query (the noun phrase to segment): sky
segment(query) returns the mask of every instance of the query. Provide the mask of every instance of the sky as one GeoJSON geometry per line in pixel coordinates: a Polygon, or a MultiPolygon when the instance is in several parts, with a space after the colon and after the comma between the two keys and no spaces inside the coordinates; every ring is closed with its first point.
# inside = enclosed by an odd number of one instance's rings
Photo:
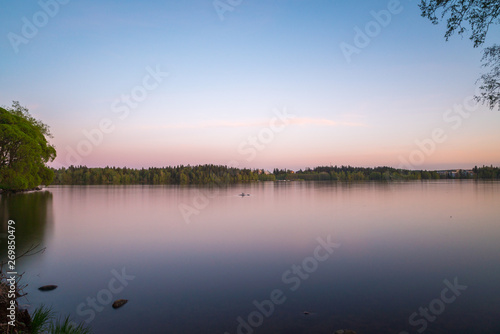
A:
{"type": "MultiPolygon", "coordinates": [[[[475,48],[467,37],[455,36],[445,42],[445,23],[434,25],[420,15],[418,1],[270,0],[98,1],[53,0],[25,1],[3,0],[0,15],[0,105],[9,106],[16,100],[27,107],[34,116],[50,126],[58,156],[50,166],[86,165],[90,167],[116,166],[133,168],[207,164],[219,164],[244,168],[287,168],[295,170],[322,165],[387,166],[415,169],[471,168],[475,165],[500,165],[500,112],[471,102],[478,89],[476,81],[485,70],[481,67],[481,48],[475,48]]],[[[490,29],[485,46],[498,42],[500,30],[497,26],[490,29]]]]}

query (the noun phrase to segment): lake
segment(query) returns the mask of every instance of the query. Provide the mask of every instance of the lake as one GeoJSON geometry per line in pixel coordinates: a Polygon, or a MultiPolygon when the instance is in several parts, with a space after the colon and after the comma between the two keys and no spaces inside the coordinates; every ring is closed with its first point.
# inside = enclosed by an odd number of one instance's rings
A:
{"type": "Polygon", "coordinates": [[[211,187],[179,186],[53,186],[39,192],[0,197],[1,233],[1,255],[6,258],[6,220],[15,220],[18,252],[33,244],[42,244],[46,252],[21,259],[17,269],[25,271],[23,278],[28,296],[19,301],[31,311],[42,303],[78,322],[86,322],[95,333],[329,333],[346,328],[362,333],[500,333],[500,182],[442,181],[389,183],[270,182],[211,187]],[[130,301],[122,307],[114,310],[110,303],[122,298],[130,301]],[[37,288],[49,284],[59,285],[55,291],[41,292],[37,288]]]}

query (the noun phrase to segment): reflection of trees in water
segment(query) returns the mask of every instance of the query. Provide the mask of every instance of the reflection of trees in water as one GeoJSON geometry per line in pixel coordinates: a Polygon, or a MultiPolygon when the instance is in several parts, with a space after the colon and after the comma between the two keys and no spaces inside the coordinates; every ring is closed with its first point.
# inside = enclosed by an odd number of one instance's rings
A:
{"type": "Polygon", "coordinates": [[[3,250],[7,249],[6,245],[7,231],[7,224],[8,220],[15,220],[16,253],[21,253],[33,245],[39,244],[43,246],[46,228],[51,225],[53,221],[52,210],[52,193],[47,191],[0,195],[0,246],[2,250],[0,254],[4,254],[3,250]]]}

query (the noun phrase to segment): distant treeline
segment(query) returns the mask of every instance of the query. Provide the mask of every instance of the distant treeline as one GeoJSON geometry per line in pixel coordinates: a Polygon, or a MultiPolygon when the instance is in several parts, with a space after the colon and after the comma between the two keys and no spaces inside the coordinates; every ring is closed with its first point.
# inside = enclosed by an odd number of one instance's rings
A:
{"type": "Polygon", "coordinates": [[[326,181],[330,180],[335,181],[360,181],[365,180],[378,181],[384,180],[388,181],[401,180],[420,180],[443,179],[500,179],[500,168],[491,166],[491,167],[484,166],[479,168],[477,166],[470,170],[436,171],[395,169],[391,167],[383,167],[369,168],[346,166],[322,166],[311,169],[309,168],[295,172],[288,170],[284,170],[274,169],[273,173],[276,177],[276,180],[319,180],[326,181]]]}
{"type": "Polygon", "coordinates": [[[95,168],[90,168],[83,166],[64,168],[54,170],[54,179],[53,184],[60,185],[109,185],[146,184],[156,185],[169,184],[179,184],[183,185],[192,184],[233,183],[256,181],[260,180],[262,181],[275,180],[274,175],[259,174],[257,170],[241,169],[217,165],[186,166],[180,165],[181,166],[143,169],[119,168],[115,167],[95,168]]]}
{"type": "Polygon", "coordinates": [[[100,168],[89,168],[85,166],[71,166],[67,168],[54,169],[54,185],[112,185],[145,184],[157,185],[168,184],[222,184],[257,181],[298,180],[339,181],[361,181],[365,180],[376,181],[447,179],[453,178],[466,179],[500,179],[500,168],[491,166],[476,167],[469,171],[464,170],[450,171],[422,171],[404,170],[387,167],[368,168],[345,166],[331,166],[317,167],[313,169],[309,168],[295,172],[290,170],[276,169],[271,173],[261,170],[241,169],[218,165],[182,166],[138,169],[110,167],[100,168]]]}

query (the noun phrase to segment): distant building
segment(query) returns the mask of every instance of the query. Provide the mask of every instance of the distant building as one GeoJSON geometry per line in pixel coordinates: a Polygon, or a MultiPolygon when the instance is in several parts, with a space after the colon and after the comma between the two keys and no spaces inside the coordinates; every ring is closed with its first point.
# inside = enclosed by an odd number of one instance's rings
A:
{"type": "Polygon", "coordinates": [[[269,171],[262,169],[258,169],[257,172],[259,175],[265,174],[266,175],[270,175],[271,173],[269,171]]]}
{"type": "Polygon", "coordinates": [[[474,174],[473,170],[466,170],[458,169],[455,169],[451,170],[436,170],[437,173],[441,176],[445,176],[453,178],[461,177],[465,176],[470,177],[474,176],[474,174]]]}

